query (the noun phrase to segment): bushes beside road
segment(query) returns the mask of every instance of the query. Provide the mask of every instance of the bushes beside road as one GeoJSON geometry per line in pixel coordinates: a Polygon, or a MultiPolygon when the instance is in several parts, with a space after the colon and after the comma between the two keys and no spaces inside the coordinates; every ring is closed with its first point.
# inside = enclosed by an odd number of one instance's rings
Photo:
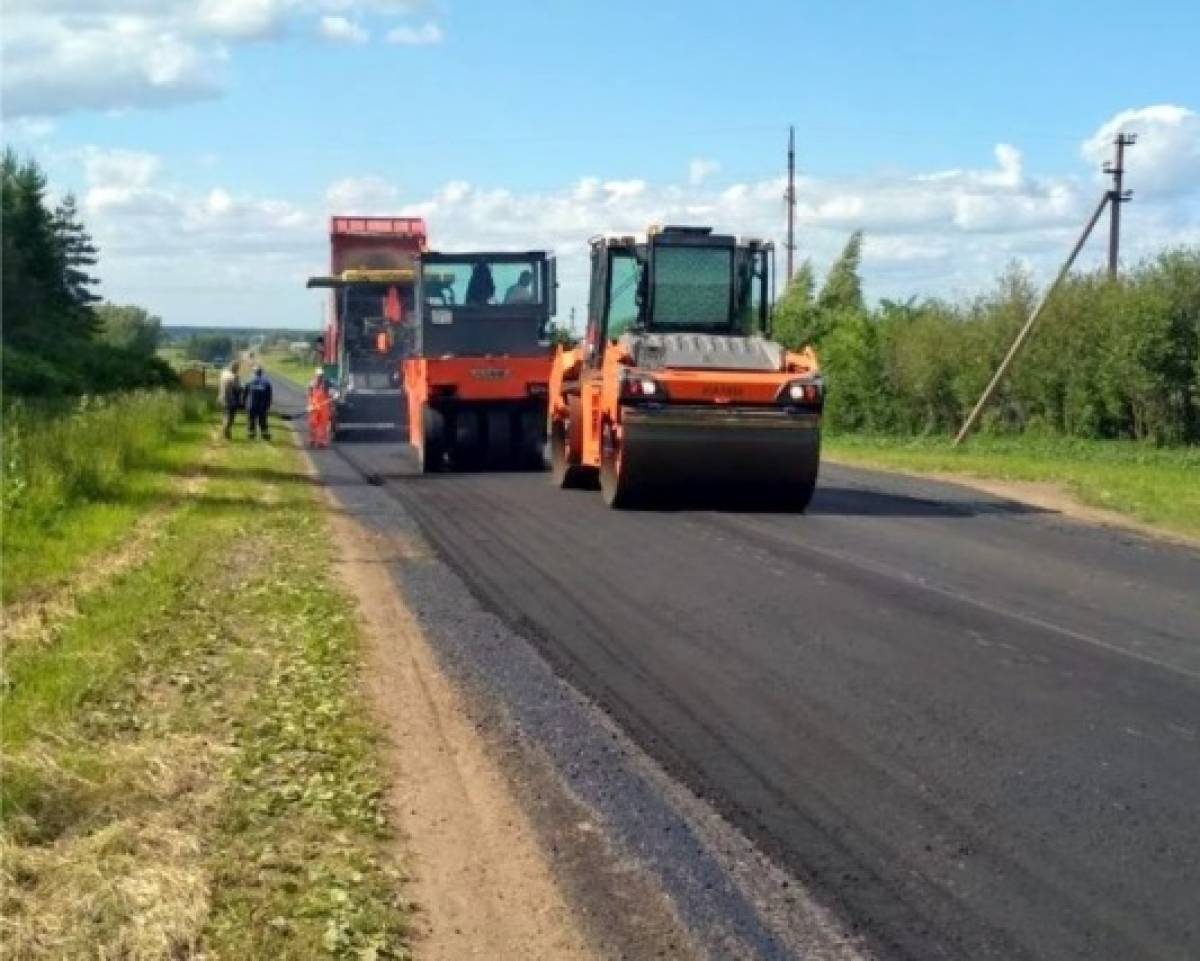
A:
{"type": "MultiPolygon", "coordinates": [[[[1162,253],[1113,279],[1101,274],[1071,276],[1054,295],[1025,351],[984,416],[984,432],[1013,435],[1029,431],[1092,439],[1130,438],[1165,444],[1200,442],[1200,248],[1183,248],[1162,253]]],[[[803,264],[776,309],[776,333],[788,344],[815,343],[821,356],[829,387],[828,426],[833,431],[920,435],[948,434],[959,426],[982,391],[1040,294],[1026,274],[1014,266],[986,294],[956,302],[934,299],[882,302],[874,310],[865,306],[858,274],[861,235],[855,234],[818,291],[810,264],[803,264]]]]}

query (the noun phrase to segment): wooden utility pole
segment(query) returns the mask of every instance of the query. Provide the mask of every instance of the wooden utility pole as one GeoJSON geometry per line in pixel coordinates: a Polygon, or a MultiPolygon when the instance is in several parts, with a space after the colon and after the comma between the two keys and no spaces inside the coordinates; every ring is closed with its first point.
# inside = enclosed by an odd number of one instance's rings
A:
{"type": "Polygon", "coordinates": [[[1104,164],[1103,171],[1112,177],[1113,184],[1108,194],[1110,205],[1110,230],[1108,260],[1109,275],[1114,277],[1118,274],[1120,235],[1120,215],[1121,205],[1131,199],[1132,191],[1123,190],[1124,158],[1125,147],[1135,145],[1137,138],[1136,134],[1118,133],[1114,139],[1114,162],[1104,164]]]}
{"type": "Polygon", "coordinates": [[[786,263],[786,277],[789,285],[793,275],[793,265],[795,245],[794,233],[795,195],[795,165],[794,126],[789,126],[788,160],[788,182],[786,194],[787,218],[786,263]]]}
{"type": "Polygon", "coordinates": [[[955,438],[953,446],[957,447],[969,433],[1029,335],[1053,293],[1066,276],[1102,214],[1106,205],[1113,199],[1112,192],[1105,192],[1091,217],[1082,231],[1075,245],[1053,281],[1045,291],[1031,313],[990,381],[955,438]]]}

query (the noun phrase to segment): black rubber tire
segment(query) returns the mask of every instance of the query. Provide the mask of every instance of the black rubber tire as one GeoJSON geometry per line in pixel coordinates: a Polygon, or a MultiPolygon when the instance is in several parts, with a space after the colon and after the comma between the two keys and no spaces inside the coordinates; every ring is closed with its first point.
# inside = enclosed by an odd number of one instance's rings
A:
{"type": "Polygon", "coordinates": [[[628,466],[623,460],[615,432],[611,424],[605,424],[602,429],[601,450],[601,465],[599,471],[599,484],[602,498],[607,506],[616,509],[623,509],[636,506],[639,500],[637,492],[629,477],[628,466]]]}
{"type": "Polygon", "coordinates": [[[550,445],[551,483],[563,489],[581,489],[589,486],[594,472],[580,463],[580,454],[582,447],[581,401],[577,396],[568,399],[569,414],[566,421],[556,419],[551,428],[550,445]]]}
{"type": "Polygon", "coordinates": [[[512,413],[508,408],[486,410],[486,462],[493,467],[510,467],[514,462],[513,449],[512,413]]]}
{"type": "Polygon", "coordinates": [[[445,458],[445,418],[440,412],[424,404],[422,411],[423,443],[418,450],[421,471],[426,474],[433,473],[441,469],[445,458]]]}
{"type": "Polygon", "coordinates": [[[519,416],[518,456],[519,466],[527,470],[544,471],[549,467],[547,456],[546,417],[543,411],[523,411],[519,416]]]}
{"type": "Polygon", "coordinates": [[[482,463],[485,451],[483,431],[479,413],[472,409],[460,409],[453,414],[452,435],[450,442],[451,458],[456,469],[465,470],[476,470],[482,463]]]}

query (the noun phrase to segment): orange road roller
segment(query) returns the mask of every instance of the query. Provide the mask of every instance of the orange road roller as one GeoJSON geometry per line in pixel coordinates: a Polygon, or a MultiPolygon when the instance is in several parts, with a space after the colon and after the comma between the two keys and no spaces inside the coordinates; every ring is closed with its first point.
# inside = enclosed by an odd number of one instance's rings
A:
{"type": "Polygon", "coordinates": [[[591,243],[591,279],[587,332],[578,347],[556,350],[549,380],[548,430],[552,481],[561,488],[597,486],[611,507],[633,507],[652,500],[734,500],[749,507],[803,511],[813,496],[819,467],[824,384],[813,350],[788,351],[770,338],[773,245],[715,233],[709,227],[668,227],[650,231],[644,242],[631,237],[593,239],[591,243]]]}
{"type": "Polygon", "coordinates": [[[445,469],[510,468],[544,469],[545,461],[548,385],[551,366],[550,322],[555,310],[555,261],[542,250],[520,253],[495,252],[446,254],[426,252],[421,255],[416,297],[415,346],[403,363],[403,380],[407,393],[409,441],[415,447],[423,473],[445,469]]]}

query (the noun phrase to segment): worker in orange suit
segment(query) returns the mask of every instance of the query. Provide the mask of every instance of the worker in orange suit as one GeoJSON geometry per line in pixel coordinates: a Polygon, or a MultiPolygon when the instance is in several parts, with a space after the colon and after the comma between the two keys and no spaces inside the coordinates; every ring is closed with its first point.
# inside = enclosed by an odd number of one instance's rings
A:
{"type": "Polygon", "coordinates": [[[309,435],[309,447],[328,447],[330,442],[332,411],[332,394],[323,369],[317,368],[313,379],[308,386],[307,407],[309,435]]]}

